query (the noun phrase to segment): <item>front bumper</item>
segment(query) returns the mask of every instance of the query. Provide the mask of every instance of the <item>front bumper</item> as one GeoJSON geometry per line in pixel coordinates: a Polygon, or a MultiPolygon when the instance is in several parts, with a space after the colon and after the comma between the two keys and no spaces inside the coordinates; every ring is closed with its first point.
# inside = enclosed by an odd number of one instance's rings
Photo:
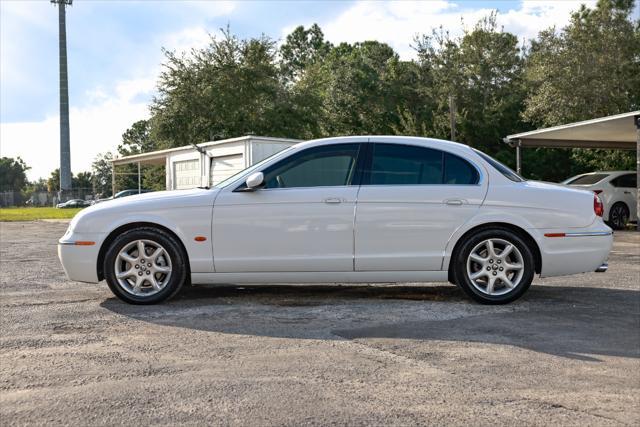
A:
{"type": "Polygon", "coordinates": [[[102,233],[85,233],[81,234],[73,233],[68,231],[58,242],[58,257],[67,276],[70,280],[82,282],[95,283],[99,282],[97,271],[97,263],[99,252],[104,236],[102,233]],[[91,245],[76,245],[76,242],[95,242],[91,245]]]}

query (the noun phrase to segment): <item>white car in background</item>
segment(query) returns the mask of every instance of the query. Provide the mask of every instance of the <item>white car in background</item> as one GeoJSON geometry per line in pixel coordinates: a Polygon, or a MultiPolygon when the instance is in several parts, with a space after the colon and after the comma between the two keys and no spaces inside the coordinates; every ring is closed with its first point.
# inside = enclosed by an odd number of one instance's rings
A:
{"type": "Polygon", "coordinates": [[[59,258],[70,280],[95,283],[105,278],[114,295],[133,305],[158,303],[176,295],[185,283],[202,284],[227,283],[372,283],[449,281],[460,286],[470,297],[482,303],[501,304],[515,300],[527,291],[536,273],[544,277],[605,270],[613,238],[611,229],[602,221],[603,205],[593,192],[525,180],[511,170],[485,154],[459,143],[425,138],[377,136],[355,136],[308,141],[283,150],[211,188],[147,193],[95,205],[77,213],[58,245],[59,258]]]}
{"type": "Polygon", "coordinates": [[[629,221],[637,221],[637,173],[634,171],[600,171],[575,176],[560,183],[566,185],[573,187],[592,191],[599,196],[603,203],[604,207],[604,213],[603,218],[612,228],[617,230],[624,229],[629,221]]]}

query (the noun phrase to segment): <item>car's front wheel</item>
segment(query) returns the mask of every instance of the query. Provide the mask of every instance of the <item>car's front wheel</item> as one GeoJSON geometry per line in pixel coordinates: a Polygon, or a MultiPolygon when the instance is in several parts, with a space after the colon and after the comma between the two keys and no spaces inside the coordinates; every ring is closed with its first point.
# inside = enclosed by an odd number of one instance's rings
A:
{"type": "Polygon", "coordinates": [[[453,260],[456,280],[465,293],[478,302],[486,304],[503,304],[511,302],[523,295],[529,287],[535,273],[535,263],[533,253],[524,240],[510,230],[502,229],[487,229],[474,234],[462,244],[453,260]]]}
{"type": "Polygon", "coordinates": [[[173,236],[163,230],[150,227],[142,227],[124,232],[113,241],[107,250],[103,266],[106,280],[113,293],[123,301],[133,304],[152,304],[164,301],[174,296],[179,292],[186,280],[186,258],[180,245],[173,236]]]}

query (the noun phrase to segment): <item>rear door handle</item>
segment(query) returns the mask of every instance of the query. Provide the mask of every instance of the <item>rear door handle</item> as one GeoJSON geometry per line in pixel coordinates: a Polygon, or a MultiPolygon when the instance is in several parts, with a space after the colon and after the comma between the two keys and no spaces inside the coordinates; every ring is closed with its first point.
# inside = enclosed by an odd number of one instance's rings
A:
{"type": "Polygon", "coordinates": [[[629,191],[624,191],[624,194],[631,194],[631,192],[629,191]]]}
{"type": "Polygon", "coordinates": [[[464,203],[463,200],[459,199],[447,199],[446,201],[445,199],[445,204],[449,205],[458,206],[463,204],[464,203]]]}
{"type": "Polygon", "coordinates": [[[328,204],[337,204],[342,202],[342,199],[337,197],[328,197],[330,198],[325,198],[323,201],[328,204]]]}

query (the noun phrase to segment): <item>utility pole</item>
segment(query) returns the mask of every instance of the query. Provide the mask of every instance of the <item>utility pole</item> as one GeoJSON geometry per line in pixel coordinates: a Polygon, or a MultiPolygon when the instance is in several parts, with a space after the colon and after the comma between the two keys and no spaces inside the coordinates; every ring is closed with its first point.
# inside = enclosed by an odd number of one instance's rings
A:
{"type": "Polygon", "coordinates": [[[51,3],[58,5],[59,27],[59,73],[60,95],[60,192],[59,197],[60,201],[64,201],[69,195],[72,189],[72,179],[70,161],[70,141],[69,118],[68,76],[67,67],[66,23],[66,6],[71,5],[73,0],[51,0],[51,3]]]}
{"type": "Polygon", "coordinates": [[[450,125],[451,135],[450,137],[451,141],[456,141],[456,110],[455,99],[453,95],[450,95],[449,99],[450,125]]]}

